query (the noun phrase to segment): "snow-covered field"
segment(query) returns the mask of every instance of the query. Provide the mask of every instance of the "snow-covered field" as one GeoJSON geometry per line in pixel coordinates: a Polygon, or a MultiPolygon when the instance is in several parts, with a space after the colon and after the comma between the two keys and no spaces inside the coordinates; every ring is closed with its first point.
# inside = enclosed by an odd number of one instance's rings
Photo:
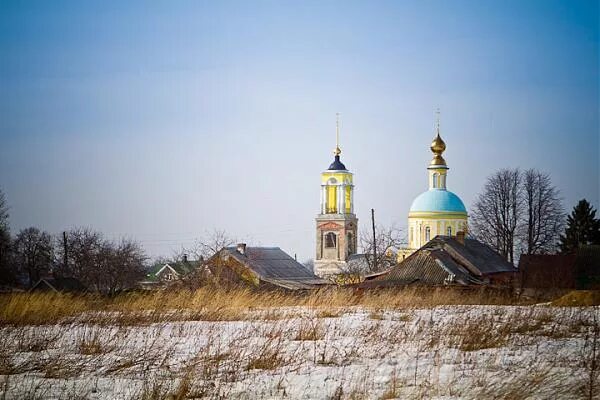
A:
{"type": "Polygon", "coordinates": [[[593,362],[595,345],[596,362],[600,357],[600,338],[593,340],[599,329],[600,307],[562,308],[542,306],[440,306],[432,308],[395,310],[278,308],[255,310],[236,321],[190,321],[158,323],[147,325],[113,325],[104,318],[102,324],[80,323],[45,326],[5,327],[0,329],[0,399],[154,399],[169,398],[280,399],[414,399],[427,398],[450,399],[526,398],[559,399],[589,398],[590,383],[596,386],[594,395],[599,398],[600,386],[593,362]]]}

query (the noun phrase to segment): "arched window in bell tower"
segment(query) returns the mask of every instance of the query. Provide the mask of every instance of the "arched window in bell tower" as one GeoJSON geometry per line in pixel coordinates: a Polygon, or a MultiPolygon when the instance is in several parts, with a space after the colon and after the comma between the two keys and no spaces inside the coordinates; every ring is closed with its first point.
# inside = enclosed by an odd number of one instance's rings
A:
{"type": "Polygon", "coordinates": [[[438,188],[439,186],[439,175],[437,172],[433,174],[433,188],[438,188]]]}
{"type": "Polygon", "coordinates": [[[431,239],[431,229],[428,225],[425,229],[425,238],[426,242],[429,242],[431,239]]]}
{"type": "Polygon", "coordinates": [[[451,226],[448,226],[447,229],[447,236],[452,236],[452,230],[451,226]]]}
{"type": "Polygon", "coordinates": [[[325,234],[325,248],[335,248],[336,246],[336,234],[332,232],[329,232],[325,234]]]}

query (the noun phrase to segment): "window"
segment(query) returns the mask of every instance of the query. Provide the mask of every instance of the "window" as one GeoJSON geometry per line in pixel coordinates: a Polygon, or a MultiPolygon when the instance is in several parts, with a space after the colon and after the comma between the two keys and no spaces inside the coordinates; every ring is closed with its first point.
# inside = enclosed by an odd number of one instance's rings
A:
{"type": "Polygon", "coordinates": [[[413,241],[414,232],[414,228],[412,227],[410,228],[409,243],[412,243],[413,241]]]}
{"type": "Polygon", "coordinates": [[[439,184],[438,185],[439,175],[438,173],[434,173],[433,176],[433,188],[438,188],[439,184]]]}
{"type": "Polygon", "coordinates": [[[430,241],[431,234],[431,230],[429,226],[425,228],[425,239],[427,242],[430,241]]]}
{"type": "Polygon", "coordinates": [[[325,248],[335,248],[336,246],[336,234],[332,232],[329,232],[325,234],[325,248]]]}
{"type": "Polygon", "coordinates": [[[447,228],[447,236],[452,236],[452,229],[449,225],[447,228]]]}

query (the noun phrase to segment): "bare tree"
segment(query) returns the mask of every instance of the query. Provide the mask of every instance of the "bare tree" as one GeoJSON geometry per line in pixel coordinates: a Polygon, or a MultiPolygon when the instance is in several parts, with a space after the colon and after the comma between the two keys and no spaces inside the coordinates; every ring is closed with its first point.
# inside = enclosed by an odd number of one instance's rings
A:
{"type": "MultiPolygon", "coordinates": [[[[203,238],[197,240],[194,246],[190,249],[190,253],[194,255],[197,259],[206,260],[212,275],[212,281],[218,284],[222,281],[224,270],[224,260],[220,257],[215,257],[224,247],[228,247],[235,244],[236,240],[229,236],[224,230],[215,229],[210,232],[206,232],[203,238]]],[[[204,275],[204,268],[201,268],[198,272],[201,276],[204,275]]]]}
{"type": "Polygon", "coordinates": [[[9,223],[8,221],[9,215],[8,211],[9,209],[4,193],[0,189],[0,283],[15,283],[15,272],[10,262],[11,239],[9,223]]]}
{"type": "Polygon", "coordinates": [[[547,253],[555,250],[559,239],[559,235],[564,226],[565,214],[558,190],[553,186],[549,175],[534,169],[529,169],[523,173],[522,195],[523,195],[524,218],[521,235],[524,249],[524,254],[532,254],[547,253]]]}
{"type": "Polygon", "coordinates": [[[29,287],[36,282],[45,274],[51,271],[53,259],[53,244],[51,235],[46,232],[42,232],[33,226],[22,230],[17,234],[14,244],[14,254],[16,267],[22,273],[27,275],[29,287]]]}
{"type": "Polygon", "coordinates": [[[503,169],[488,177],[482,193],[480,193],[475,203],[471,217],[471,223],[475,236],[495,249],[508,261],[513,263],[519,223],[523,211],[521,191],[522,174],[519,169],[503,169]]]}
{"type": "Polygon", "coordinates": [[[233,246],[236,242],[235,239],[229,236],[224,230],[215,229],[212,231],[207,233],[201,238],[196,241],[194,245],[189,251],[192,255],[193,253],[197,259],[203,258],[204,260],[208,260],[225,247],[233,246]]]}
{"type": "Polygon", "coordinates": [[[91,289],[111,295],[125,289],[133,287],[144,275],[145,270],[144,265],[146,257],[142,248],[137,242],[129,239],[122,239],[117,242],[106,240],[102,234],[87,228],[75,228],[66,233],[66,239],[67,259],[65,260],[64,248],[59,249],[62,260],[59,264],[58,272],[64,276],[75,277],[91,289]]]}
{"type": "Polygon", "coordinates": [[[146,259],[144,252],[140,245],[135,241],[128,239],[122,239],[118,242],[112,242],[106,241],[103,243],[98,262],[98,268],[93,275],[94,288],[98,291],[111,295],[113,295],[120,291],[133,287],[142,279],[145,273],[144,263],[146,259]]]}
{"type": "Polygon", "coordinates": [[[92,230],[88,228],[76,228],[66,232],[66,247],[60,246],[58,250],[60,262],[57,271],[61,275],[73,277],[78,279],[87,285],[91,285],[91,280],[98,268],[99,261],[104,243],[104,239],[101,233],[92,230]],[[68,253],[65,256],[65,247],[68,253]]]}
{"type": "MultiPolygon", "coordinates": [[[[374,242],[372,230],[361,231],[360,238],[360,245],[367,261],[367,270],[362,273],[376,272],[390,268],[396,263],[396,253],[398,249],[406,244],[406,239],[402,230],[394,226],[386,227],[382,225],[377,225],[375,229],[375,240],[374,242]],[[375,249],[376,259],[374,256],[374,245],[375,249]]],[[[357,271],[348,271],[352,273],[357,271]]]]}

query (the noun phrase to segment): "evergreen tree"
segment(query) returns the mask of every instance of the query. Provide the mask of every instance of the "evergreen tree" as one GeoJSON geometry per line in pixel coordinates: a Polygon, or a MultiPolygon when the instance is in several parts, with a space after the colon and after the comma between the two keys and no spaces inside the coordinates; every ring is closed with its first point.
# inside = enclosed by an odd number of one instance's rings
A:
{"type": "Polygon", "coordinates": [[[571,213],[567,218],[567,227],[564,235],[560,235],[560,243],[561,253],[566,254],[573,253],[577,249],[583,245],[600,244],[600,220],[596,218],[596,211],[587,200],[584,199],[579,201],[571,213]]]}

